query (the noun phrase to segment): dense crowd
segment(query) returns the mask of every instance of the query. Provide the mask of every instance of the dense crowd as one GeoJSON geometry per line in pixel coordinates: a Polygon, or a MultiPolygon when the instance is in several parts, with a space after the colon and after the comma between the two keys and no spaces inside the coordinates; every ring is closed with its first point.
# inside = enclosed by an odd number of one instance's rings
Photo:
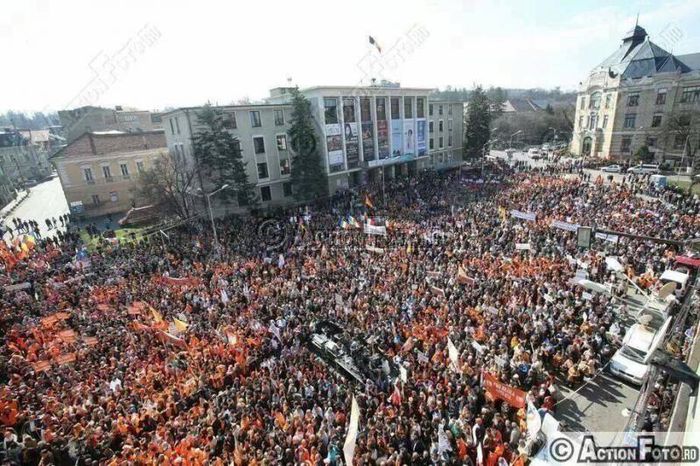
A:
{"type": "Polygon", "coordinates": [[[106,244],[86,253],[76,232],[64,234],[59,241],[38,241],[29,255],[4,271],[0,317],[0,422],[5,434],[0,450],[2,464],[38,465],[140,464],[223,465],[341,465],[353,394],[362,412],[355,454],[355,464],[478,464],[525,464],[526,412],[488,394],[480,383],[483,371],[527,393],[527,398],[542,411],[555,413],[561,397],[557,383],[577,387],[596,376],[614,351],[623,331],[608,297],[586,294],[570,280],[581,269],[591,280],[620,282],[605,268],[604,253],[617,255],[634,281],[649,289],[678,252],[677,247],[637,239],[595,239],[593,249],[578,249],[575,233],[550,226],[553,220],[681,241],[700,234],[699,200],[674,193],[657,198],[639,197],[630,183],[606,185],[553,174],[504,172],[474,182],[448,174],[428,174],[388,182],[384,189],[370,185],[366,191],[341,193],[312,207],[279,214],[277,228],[283,234],[273,242],[261,232],[259,218],[217,220],[219,244],[214,243],[209,224],[195,222],[136,243],[106,244]],[[312,324],[319,319],[331,319],[352,334],[368,339],[407,371],[407,381],[368,380],[362,385],[339,375],[304,345],[312,324]],[[383,217],[388,235],[370,235],[339,220],[351,215],[356,219],[383,217]],[[510,210],[536,213],[534,222],[510,216],[510,210]],[[448,337],[458,350],[458,363],[450,361],[448,337]]]}

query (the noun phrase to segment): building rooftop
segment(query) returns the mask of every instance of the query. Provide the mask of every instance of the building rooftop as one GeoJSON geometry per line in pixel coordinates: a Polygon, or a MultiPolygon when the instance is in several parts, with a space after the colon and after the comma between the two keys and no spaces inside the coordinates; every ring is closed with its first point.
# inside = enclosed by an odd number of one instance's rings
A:
{"type": "Polygon", "coordinates": [[[114,153],[120,153],[141,151],[150,149],[167,148],[164,130],[154,130],[156,131],[132,132],[117,132],[113,131],[97,132],[88,132],[84,133],[73,141],[55,153],[51,158],[60,157],[64,157],[92,155],[106,155],[114,153]]]}

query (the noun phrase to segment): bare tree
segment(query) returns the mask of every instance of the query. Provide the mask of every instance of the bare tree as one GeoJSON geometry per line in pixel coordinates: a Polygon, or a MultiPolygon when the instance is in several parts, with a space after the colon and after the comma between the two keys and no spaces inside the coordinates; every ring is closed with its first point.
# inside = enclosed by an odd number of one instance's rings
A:
{"type": "Polygon", "coordinates": [[[187,161],[184,157],[177,157],[172,154],[163,154],[155,163],[153,167],[143,173],[140,177],[137,192],[150,203],[159,207],[164,212],[175,215],[183,219],[191,216],[193,212],[192,191],[196,184],[196,170],[187,161]]]}

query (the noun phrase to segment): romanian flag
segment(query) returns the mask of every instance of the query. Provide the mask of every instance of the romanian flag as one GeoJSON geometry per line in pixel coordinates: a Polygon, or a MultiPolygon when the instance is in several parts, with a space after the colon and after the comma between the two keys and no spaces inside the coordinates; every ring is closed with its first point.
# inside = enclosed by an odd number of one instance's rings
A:
{"type": "Polygon", "coordinates": [[[364,201],[364,205],[369,209],[373,209],[375,208],[370,196],[368,193],[365,197],[364,201]]]}
{"type": "Polygon", "coordinates": [[[402,401],[402,396],[398,388],[398,384],[396,384],[395,387],[394,391],[390,397],[390,402],[396,406],[397,406],[401,405],[402,401]]]}
{"type": "Polygon", "coordinates": [[[359,222],[351,215],[349,215],[348,218],[348,222],[351,227],[356,228],[360,228],[361,226],[359,222]]]}
{"type": "Polygon", "coordinates": [[[407,254],[411,254],[413,251],[412,243],[409,242],[407,247],[406,252],[407,254]]]}
{"type": "Polygon", "coordinates": [[[375,47],[380,54],[382,53],[382,50],[380,46],[374,37],[370,36],[369,37],[369,43],[375,47]]]}
{"type": "Polygon", "coordinates": [[[341,218],[339,222],[339,225],[341,229],[346,229],[350,228],[350,226],[348,222],[343,218],[341,218]]]}

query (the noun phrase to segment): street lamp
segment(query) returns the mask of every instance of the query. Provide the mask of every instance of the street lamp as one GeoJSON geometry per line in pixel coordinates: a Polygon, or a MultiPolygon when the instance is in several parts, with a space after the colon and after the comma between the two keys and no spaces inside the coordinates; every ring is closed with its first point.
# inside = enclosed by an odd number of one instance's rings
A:
{"type": "Polygon", "coordinates": [[[230,187],[229,184],[225,184],[218,189],[210,193],[206,194],[207,203],[211,222],[213,232],[214,240],[214,244],[218,246],[218,238],[217,231],[215,225],[212,207],[211,206],[211,197],[221,191],[230,187]]]}
{"type": "Polygon", "coordinates": [[[509,149],[512,149],[512,143],[513,137],[523,132],[521,131],[523,130],[518,130],[510,136],[509,145],[509,149]]]}

